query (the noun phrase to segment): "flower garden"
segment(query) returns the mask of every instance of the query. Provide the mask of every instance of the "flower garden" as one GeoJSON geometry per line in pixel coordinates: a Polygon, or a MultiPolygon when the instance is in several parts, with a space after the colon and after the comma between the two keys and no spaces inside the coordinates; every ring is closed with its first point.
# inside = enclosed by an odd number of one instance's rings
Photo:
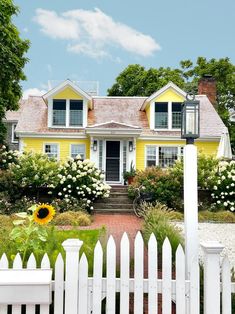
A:
{"type": "MultiPolygon", "coordinates": [[[[84,249],[92,262],[92,254],[95,243],[106,232],[102,229],[90,230],[80,230],[76,227],[91,225],[93,205],[97,199],[109,197],[110,187],[104,181],[104,175],[88,160],[82,160],[78,155],[76,159],[70,158],[62,163],[50,158],[46,155],[31,152],[20,154],[14,151],[8,151],[4,145],[0,151],[0,256],[5,251],[13,259],[17,251],[21,252],[23,263],[28,257],[30,252],[34,251],[36,258],[40,259],[43,252],[47,251],[52,259],[52,264],[59,252],[63,252],[61,242],[71,236],[84,240],[84,249]],[[70,226],[70,230],[62,230],[63,226],[70,226]]],[[[141,171],[136,171],[134,179],[128,188],[129,196],[133,198],[137,188],[141,188],[145,193],[150,193],[153,198],[153,204],[144,204],[143,213],[143,235],[146,242],[152,231],[158,238],[167,236],[174,247],[183,242],[178,229],[173,226],[170,220],[183,220],[183,162],[179,159],[172,168],[163,169],[156,167],[151,167],[141,171]]],[[[199,189],[203,190],[204,196],[199,198],[199,221],[235,222],[235,161],[225,161],[199,154],[198,159],[198,179],[199,189]]]]}
{"type": "Polygon", "coordinates": [[[0,150],[0,221],[1,225],[0,234],[0,256],[5,252],[12,261],[17,252],[21,252],[23,263],[28,259],[30,253],[33,251],[38,262],[44,253],[48,252],[53,266],[53,264],[59,252],[64,253],[61,244],[65,239],[73,237],[84,240],[84,244],[83,249],[88,257],[90,264],[92,268],[92,256],[94,247],[98,239],[105,233],[104,229],[88,230],[79,230],[73,226],[86,226],[91,224],[91,217],[90,213],[93,208],[93,202],[100,198],[105,198],[109,196],[110,187],[104,181],[104,175],[88,160],[82,160],[78,155],[76,159],[70,159],[60,163],[55,160],[48,158],[46,154],[30,153],[19,154],[17,151],[7,151],[6,147],[2,146],[0,150]],[[62,230],[60,226],[70,225],[70,230],[62,230]]]}

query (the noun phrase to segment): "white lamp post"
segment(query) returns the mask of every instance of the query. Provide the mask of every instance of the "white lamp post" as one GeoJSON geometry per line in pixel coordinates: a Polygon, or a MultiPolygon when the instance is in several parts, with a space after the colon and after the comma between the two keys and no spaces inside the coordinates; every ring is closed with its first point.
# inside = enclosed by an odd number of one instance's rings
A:
{"type": "Polygon", "coordinates": [[[187,278],[190,278],[190,274],[191,264],[194,259],[198,260],[198,250],[199,246],[198,235],[198,195],[197,172],[197,149],[194,144],[194,140],[199,137],[199,101],[196,101],[194,97],[189,97],[187,94],[186,100],[182,105],[182,118],[181,137],[186,139],[186,145],[184,149],[184,213],[185,235],[186,264],[186,274],[187,278]]]}

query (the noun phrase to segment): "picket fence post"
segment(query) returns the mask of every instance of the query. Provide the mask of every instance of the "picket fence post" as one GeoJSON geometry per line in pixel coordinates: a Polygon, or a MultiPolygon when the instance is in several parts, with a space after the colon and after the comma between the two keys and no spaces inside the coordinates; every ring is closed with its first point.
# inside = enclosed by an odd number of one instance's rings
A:
{"type": "Polygon", "coordinates": [[[78,279],[79,257],[79,252],[83,242],[77,239],[66,239],[62,244],[66,252],[66,264],[65,271],[66,269],[65,286],[65,314],[77,314],[78,310],[78,279]]]}
{"type": "Polygon", "coordinates": [[[204,314],[220,314],[220,253],[225,247],[216,241],[212,241],[208,242],[201,243],[202,248],[204,252],[204,314]]]}

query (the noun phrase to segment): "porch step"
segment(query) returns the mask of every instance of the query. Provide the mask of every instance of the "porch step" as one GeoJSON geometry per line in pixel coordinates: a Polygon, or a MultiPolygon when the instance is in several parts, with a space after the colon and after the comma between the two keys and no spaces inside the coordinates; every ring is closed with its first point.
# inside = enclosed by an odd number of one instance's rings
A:
{"type": "Polygon", "coordinates": [[[111,186],[110,194],[109,198],[97,200],[94,205],[94,211],[99,212],[132,212],[133,210],[133,202],[132,200],[128,198],[128,187],[126,186],[111,186]]]}
{"type": "Polygon", "coordinates": [[[98,209],[94,208],[94,212],[97,213],[133,213],[133,209],[131,208],[132,209],[120,208],[110,208],[108,209],[104,208],[100,208],[98,209]]]}
{"type": "Polygon", "coordinates": [[[128,204],[133,204],[133,201],[127,197],[125,197],[121,195],[117,196],[116,194],[114,197],[113,193],[109,198],[101,199],[100,199],[96,201],[96,204],[104,203],[117,204],[115,203],[128,204]]]}
{"type": "Polygon", "coordinates": [[[129,204],[127,203],[119,203],[121,202],[113,203],[97,203],[96,201],[95,205],[95,209],[108,209],[106,210],[110,209],[114,210],[115,209],[125,209],[130,210],[134,207],[133,206],[130,202],[129,204]]]}

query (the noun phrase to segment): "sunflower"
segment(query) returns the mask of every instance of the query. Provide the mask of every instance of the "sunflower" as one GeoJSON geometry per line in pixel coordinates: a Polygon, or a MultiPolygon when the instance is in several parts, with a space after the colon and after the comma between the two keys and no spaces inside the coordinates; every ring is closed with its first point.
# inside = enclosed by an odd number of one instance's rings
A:
{"type": "Polygon", "coordinates": [[[49,223],[53,218],[55,214],[55,210],[53,206],[47,204],[44,204],[37,206],[34,212],[33,213],[33,220],[37,223],[41,225],[43,225],[49,223]]]}

